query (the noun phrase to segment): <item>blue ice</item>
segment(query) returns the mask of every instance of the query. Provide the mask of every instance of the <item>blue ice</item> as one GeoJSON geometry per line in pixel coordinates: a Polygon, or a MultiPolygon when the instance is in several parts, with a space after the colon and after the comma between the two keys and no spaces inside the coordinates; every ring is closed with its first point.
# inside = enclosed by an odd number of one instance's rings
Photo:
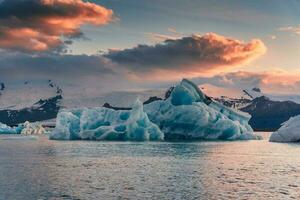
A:
{"type": "Polygon", "coordinates": [[[90,109],[86,108],[82,109],[67,110],[63,110],[58,114],[56,126],[54,130],[50,135],[50,139],[63,140],[114,140],[151,141],[158,141],[164,139],[164,135],[156,125],[150,121],[147,115],[143,110],[143,105],[138,99],[134,104],[132,110],[120,111],[102,107],[90,109]]]}
{"type": "Polygon", "coordinates": [[[252,129],[248,123],[251,115],[224,106],[206,96],[195,84],[188,80],[184,79],[175,87],[168,98],[164,100],[155,101],[145,106],[139,101],[134,104],[132,110],[121,111],[103,107],[90,109],[86,108],[80,109],[63,110],[59,112],[55,129],[50,135],[50,139],[65,140],[75,140],[79,139],[88,140],[126,140],[143,141],[148,140],[152,141],[171,140],[175,139],[184,140],[241,140],[260,139],[262,138],[254,134],[252,129]]]}
{"type": "Polygon", "coordinates": [[[7,124],[0,123],[0,134],[21,134],[22,128],[23,130],[23,125],[20,125],[16,127],[12,127],[5,125],[7,124]]]}
{"type": "Polygon", "coordinates": [[[249,114],[234,110],[214,101],[201,92],[201,90],[195,84],[188,80],[184,79],[174,88],[169,98],[165,100],[156,101],[145,106],[145,110],[150,120],[159,126],[161,130],[165,135],[165,139],[195,140],[238,140],[258,139],[262,138],[254,134],[252,129],[248,123],[251,116],[249,114]]]}

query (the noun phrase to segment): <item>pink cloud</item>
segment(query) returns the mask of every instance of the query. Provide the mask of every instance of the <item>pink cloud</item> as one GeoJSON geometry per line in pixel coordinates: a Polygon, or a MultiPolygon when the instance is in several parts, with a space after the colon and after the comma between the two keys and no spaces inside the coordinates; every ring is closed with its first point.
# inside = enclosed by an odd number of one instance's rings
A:
{"type": "Polygon", "coordinates": [[[239,40],[233,39],[213,33],[209,33],[202,36],[196,35],[180,38],[168,39],[161,43],[152,46],[148,45],[140,45],[133,48],[110,52],[104,56],[110,59],[115,63],[131,72],[129,76],[138,78],[142,75],[143,79],[149,77],[152,79],[171,79],[183,77],[193,77],[205,74],[215,74],[225,70],[231,70],[237,67],[248,63],[266,53],[267,49],[263,42],[258,39],[254,39],[247,43],[239,40]],[[168,73],[167,77],[164,75],[168,73]]]}
{"type": "Polygon", "coordinates": [[[75,37],[81,35],[80,26],[84,24],[89,24],[97,26],[105,25],[113,20],[113,11],[104,7],[93,3],[85,2],[81,0],[30,0],[24,1],[6,0],[0,4],[0,48],[11,49],[15,49],[29,51],[43,51],[55,48],[63,44],[62,37],[75,37]]]}

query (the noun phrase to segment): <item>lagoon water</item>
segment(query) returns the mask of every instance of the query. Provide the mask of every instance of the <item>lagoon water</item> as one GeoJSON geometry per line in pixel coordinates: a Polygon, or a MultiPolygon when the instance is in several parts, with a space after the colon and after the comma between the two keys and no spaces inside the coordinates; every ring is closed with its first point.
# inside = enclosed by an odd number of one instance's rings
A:
{"type": "Polygon", "coordinates": [[[175,199],[300,199],[300,144],[287,144],[271,143],[267,141],[269,133],[260,133],[264,135],[265,140],[259,141],[213,142],[102,142],[76,141],[49,141],[45,136],[41,137],[20,138],[2,135],[0,139],[0,199],[11,200],[56,199],[175,199]]]}

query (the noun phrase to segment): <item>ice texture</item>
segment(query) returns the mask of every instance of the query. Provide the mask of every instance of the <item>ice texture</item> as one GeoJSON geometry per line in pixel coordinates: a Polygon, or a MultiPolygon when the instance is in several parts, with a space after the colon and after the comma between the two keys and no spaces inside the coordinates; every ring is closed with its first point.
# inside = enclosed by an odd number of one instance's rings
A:
{"type": "Polygon", "coordinates": [[[164,139],[164,135],[156,125],[150,121],[147,115],[143,110],[143,105],[138,99],[134,104],[132,110],[121,111],[103,107],[94,108],[90,109],[86,108],[80,109],[62,110],[57,117],[56,127],[50,135],[50,139],[61,140],[80,140],[78,139],[87,140],[121,140],[144,141],[150,140],[151,141],[158,141],[164,139]]]}
{"type": "Polygon", "coordinates": [[[154,102],[145,106],[145,110],[150,120],[159,126],[161,130],[165,135],[165,139],[195,140],[240,140],[261,139],[261,137],[254,134],[252,129],[248,123],[251,116],[249,114],[234,110],[214,101],[201,92],[201,91],[195,84],[185,79],[175,87],[168,99],[154,102]]]}
{"type": "Polygon", "coordinates": [[[293,142],[300,142],[300,115],[294,117],[292,117],[287,121],[282,124],[282,125],[277,131],[273,132],[269,140],[271,142],[286,142],[284,143],[293,142]]]}
{"type": "Polygon", "coordinates": [[[23,130],[23,125],[20,125],[16,127],[12,127],[5,125],[7,124],[0,123],[0,134],[21,134],[22,128],[23,130]]]}
{"type": "Polygon", "coordinates": [[[102,108],[65,109],[59,112],[55,129],[50,135],[50,139],[65,140],[75,140],[79,139],[88,140],[134,140],[138,141],[151,140],[170,140],[174,139],[187,140],[241,140],[258,139],[262,138],[254,134],[252,129],[248,123],[250,115],[227,107],[214,101],[208,97],[194,84],[188,80],[184,79],[168,94],[168,98],[164,100],[158,100],[144,106],[140,101],[136,102],[131,110],[115,110],[110,108],[100,107],[102,108]]]}

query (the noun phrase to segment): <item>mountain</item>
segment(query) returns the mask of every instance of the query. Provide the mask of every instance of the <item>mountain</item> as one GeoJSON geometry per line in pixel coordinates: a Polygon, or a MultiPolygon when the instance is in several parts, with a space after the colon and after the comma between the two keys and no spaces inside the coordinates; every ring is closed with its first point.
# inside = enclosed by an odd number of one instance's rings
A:
{"type": "Polygon", "coordinates": [[[281,124],[286,121],[291,117],[298,115],[300,115],[300,104],[290,101],[274,101],[264,96],[261,96],[256,98],[252,100],[250,104],[240,109],[240,110],[248,113],[252,116],[249,122],[253,129],[258,130],[264,131],[269,130],[273,131],[278,129],[279,127],[280,129],[281,124]]]}
{"type": "MultiPolygon", "coordinates": [[[[286,121],[291,117],[298,115],[300,115],[300,108],[299,99],[296,95],[292,96],[284,95],[278,95],[264,94],[261,89],[257,87],[253,87],[252,89],[238,89],[234,91],[231,89],[230,93],[226,92],[229,89],[223,89],[224,92],[222,93],[222,89],[218,88],[217,92],[215,94],[223,94],[220,96],[214,95],[212,98],[226,106],[240,110],[248,113],[252,116],[249,123],[254,130],[259,131],[275,131],[280,127],[282,123],[286,121]],[[225,93],[227,96],[222,95],[225,93]],[[292,99],[292,101],[287,99],[292,99]]],[[[206,85],[206,89],[209,93],[213,93],[216,89],[210,86],[206,85]]]]}
{"type": "MultiPolygon", "coordinates": [[[[62,95],[62,91],[56,84],[49,80],[46,84],[49,90],[51,90],[52,96],[46,98],[40,99],[31,105],[27,105],[22,107],[25,103],[20,103],[20,105],[14,104],[15,102],[13,99],[9,105],[9,97],[11,97],[10,91],[6,91],[4,83],[0,84],[0,88],[2,92],[0,94],[0,98],[2,102],[0,110],[0,122],[12,126],[27,121],[31,122],[40,121],[56,118],[58,112],[61,107],[61,102],[63,98],[62,95]]],[[[26,81],[23,86],[21,94],[27,93],[23,102],[29,101],[28,99],[32,100],[39,94],[32,93],[31,96],[32,88],[27,84],[30,84],[26,81]]],[[[12,90],[13,94],[16,94],[15,90],[12,90]]],[[[14,98],[18,98],[18,96],[14,98]]]]}
{"type": "Polygon", "coordinates": [[[18,110],[8,109],[0,110],[0,122],[6,124],[10,126],[16,125],[20,123],[24,123],[26,121],[33,122],[46,120],[56,118],[58,112],[60,108],[59,103],[61,99],[62,101],[62,95],[58,95],[49,99],[41,100],[36,103],[31,107],[25,108],[18,110]]]}

